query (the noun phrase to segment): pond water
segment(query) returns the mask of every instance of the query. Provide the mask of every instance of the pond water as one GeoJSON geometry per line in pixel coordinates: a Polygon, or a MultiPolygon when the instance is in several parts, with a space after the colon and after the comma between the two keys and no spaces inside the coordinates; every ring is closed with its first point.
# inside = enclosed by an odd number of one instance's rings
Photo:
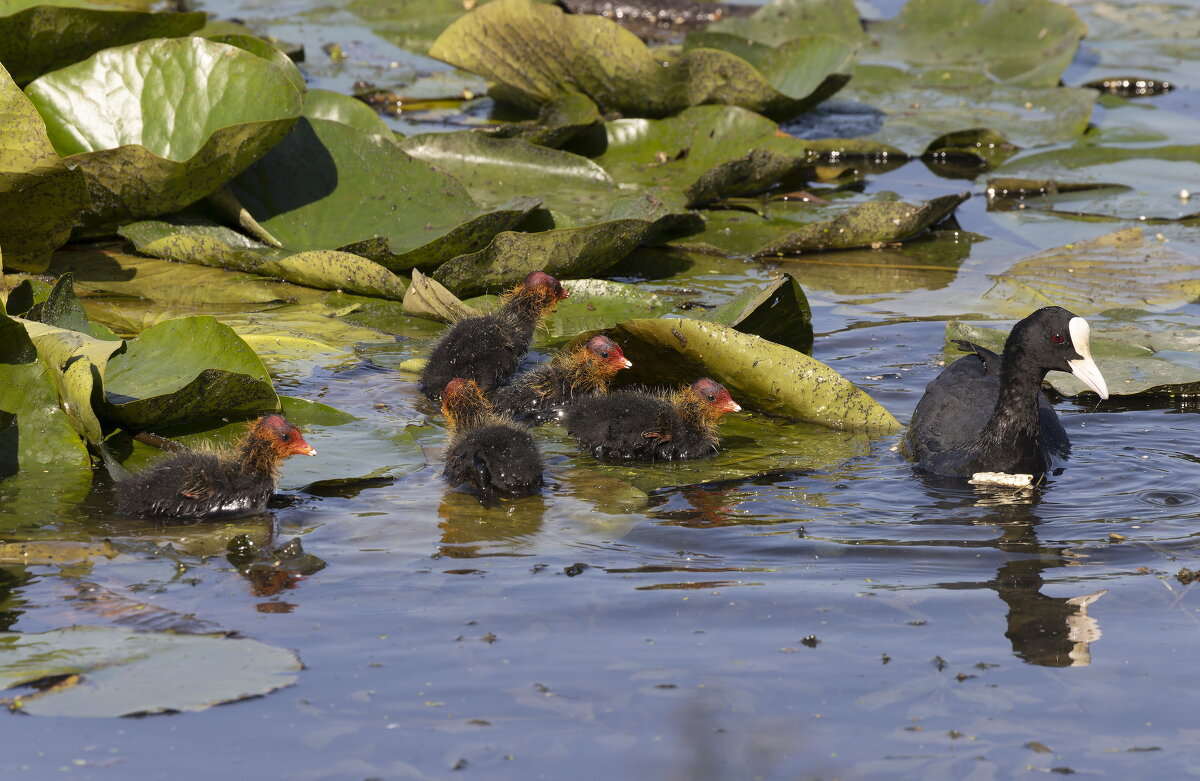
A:
{"type": "MultiPolygon", "coordinates": [[[[225,524],[171,527],[133,523],[114,514],[102,488],[82,497],[52,480],[0,481],[0,527],[84,540],[111,539],[121,554],[82,566],[5,565],[0,571],[0,628],[30,633],[159,610],[298,651],[306,666],[295,685],[262,697],[194,713],[133,719],[8,718],[0,770],[33,778],[209,777],[215,764],[240,778],[734,779],[1011,778],[1032,772],[1083,773],[1113,778],[1193,776],[1200,731],[1184,715],[1195,689],[1190,649],[1200,634],[1200,599],[1174,573],[1200,566],[1197,405],[1184,397],[1115,398],[1099,404],[1067,399],[1057,405],[1075,450],[1066,467],[1028,494],[924,479],[892,451],[896,437],[877,439],[828,464],[805,461],[754,477],[639,490],[574,453],[561,427],[537,432],[547,454],[549,483],[543,495],[488,508],[442,484],[435,455],[445,440],[441,418],[408,376],[385,368],[424,354],[439,327],[415,321],[397,342],[360,346],[359,361],[333,368],[301,364],[280,369],[282,392],[331,403],[363,418],[362,431],[411,431],[430,463],[392,482],[304,492],[324,458],[354,462],[354,448],[373,446],[317,425],[308,437],[322,455],[290,466],[269,516],[225,524]],[[285,586],[249,582],[225,558],[225,542],[243,532],[264,545],[297,538],[328,567],[285,586]],[[87,583],[127,600],[91,603],[78,598],[87,583]]],[[[685,284],[713,303],[784,268],[796,274],[810,298],[817,335],[813,352],[905,421],[941,363],[946,319],[970,315],[1001,264],[1042,249],[1097,236],[1122,225],[991,210],[977,193],[957,213],[966,259],[950,267],[843,265],[828,257],[778,266],[682,253],[663,275],[640,253],[616,270],[615,278],[662,290],[685,284]]],[[[972,183],[939,177],[916,161],[866,180],[866,192],[896,191],[911,201],[972,189],[972,183]]],[[[305,42],[314,60],[320,43],[366,30],[284,17],[308,9],[294,2],[273,10],[273,33],[305,42]]],[[[1168,103],[1099,108],[1092,121],[1112,128],[1153,105],[1180,128],[1192,127],[1196,93],[1179,89],[1168,103]]],[[[729,453],[755,448],[732,415],[725,428],[729,453]]],[[[1190,228],[1161,226],[1174,245],[1198,249],[1190,228]]],[[[346,76],[314,68],[321,86],[344,90],[346,76]]],[[[210,11],[253,18],[262,7],[213,5],[210,11]]],[[[1173,310],[1188,323],[1200,313],[1194,302],[1173,310]]],[[[778,420],[781,431],[804,437],[805,428],[778,420]]],[[[375,40],[381,60],[396,54],[375,40]]],[[[556,340],[546,334],[534,360],[556,340]]]]}

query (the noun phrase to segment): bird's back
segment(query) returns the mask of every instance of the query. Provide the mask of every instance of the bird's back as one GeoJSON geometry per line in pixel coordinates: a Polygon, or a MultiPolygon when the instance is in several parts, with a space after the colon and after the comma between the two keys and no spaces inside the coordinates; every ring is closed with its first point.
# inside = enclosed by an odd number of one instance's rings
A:
{"type": "Polygon", "coordinates": [[[516,497],[531,494],[541,487],[543,480],[543,467],[540,454],[529,432],[523,428],[509,423],[493,423],[469,430],[454,438],[448,447],[443,474],[452,485],[467,483],[473,485],[486,500],[497,494],[516,497]]]}
{"type": "Polygon", "coordinates": [[[518,328],[514,329],[495,314],[464,319],[455,324],[435,343],[420,379],[420,390],[429,397],[438,397],[452,379],[459,378],[475,381],[486,392],[494,389],[507,380],[516,372],[521,359],[528,350],[531,335],[518,328]]]}

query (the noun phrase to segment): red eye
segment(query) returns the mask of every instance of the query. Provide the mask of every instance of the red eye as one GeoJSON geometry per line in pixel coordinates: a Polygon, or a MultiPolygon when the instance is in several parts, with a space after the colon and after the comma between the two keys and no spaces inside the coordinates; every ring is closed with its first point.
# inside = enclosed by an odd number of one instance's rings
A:
{"type": "Polygon", "coordinates": [[[1051,341],[1056,344],[1063,344],[1066,340],[1064,336],[1060,334],[1055,334],[1051,336],[1051,341]]]}

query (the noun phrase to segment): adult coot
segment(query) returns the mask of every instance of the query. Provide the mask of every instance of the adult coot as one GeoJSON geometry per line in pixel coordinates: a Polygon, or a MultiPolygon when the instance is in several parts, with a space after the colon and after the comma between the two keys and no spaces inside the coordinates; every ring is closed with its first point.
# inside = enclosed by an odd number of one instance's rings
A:
{"type": "Polygon", "coordinates": [[[729,412],[736,412],[741,409],[724,386],[708,378],[702,378],[691,385],[674,392],[663,394],[624,389],[605,396],[593,396],[575,399],[567,409],[565,423],[569,433],[576,437],[583,449],[600,459],[674,460],[709,457],[717,452],[719,441],[716,431],[719,418],[729,412]]]}
{"type": "Polygon", "coordinates": [[[561,416],[565,404],[573,398],[607,393],[610,382],[617,372],[632,366],[620,347],[607,336],[597,335],[588,340],[584,345],[556,353],[550,361],[518,376],[511,384],[499,389],[492,398],[496,412],[510,416],[519,421],[536,425],[561,416]]]}
{"type": "Polygon", "coordinates": [[[121,512],[132,515],[181,518],[194,520],[232,517],[262,512],[278,486],[280,464],[291,455],[316,455],[316,451],[305,440],[299,430],[280,415],[272,414],[255,421],[230,454],[196,450],[185,450],[166,457],[147,469],[114,484],[116,503],[121,512]]]}
{"type": "Polygon", "coordinates": [[[960,348],[972,353],[954,362],[929,383],[915,411],[900,450],[922,470],[945,476],[968,476],[982,472],[1038,475],[1048,470],[1052,457],[1066,457],[1070,443],[1059,419],[1040,388],[1048,371],[1071,372],[1103,399],[1108,397],[1106,384],[1090,353],[1088,322],[1060,307],[1046,307],[1036,311],[1014,325],[1001,355],[969,342],[959,342],[960,348]]]}
{"type": "Polygon", "coordinates": [[[524,281],[503,294],[498,309],[492,313],[462,320],[451,326],[432,348],[428,362],[420,378],[420,390],[430,398],[436,399],[452,379],[461,378],[477,382],[484,391],[491,391],[512,377],[529,348],[535,329],[562,299],[570,295],[555,278],[544,272],[536,271],[527,275],[524,281]]]}

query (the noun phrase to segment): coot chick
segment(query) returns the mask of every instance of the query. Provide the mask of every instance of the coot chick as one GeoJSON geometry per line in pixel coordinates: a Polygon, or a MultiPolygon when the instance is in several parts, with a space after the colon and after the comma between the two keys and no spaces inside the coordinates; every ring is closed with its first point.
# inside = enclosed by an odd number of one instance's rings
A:
{"type": "Polygon", "coordinates": [[[442,408],[449,424],[451,438],[447,447],[443,475],[451,485],[469,484],[474,486],[483,504],[490,504],[497,496],[518,497],[535,493],[543,484],[543,463],[539,452],[528,430],[506,418],[495,414],[476,381],[456,378],[448,383],[442,394],[442,408]]]}
{"type": "Polygon", "coordinates": [[[490,314],[465,319],[453,324],[434,345],[419,381],[419,389],[429,398],[436,399],[452,379],[459,378],[475,381],[485,391],[489,392],[505,382],[515,373],[523,356],[527,353],[535,329],[560,301],[570,295],[555,278],[541,271],[529,273],[524,281],[503,294],[498,309],[490,314]]]}
{"type": "Polygon", "coordinates": [[[719,418],[726,413],[739,411],[741,407],[733,401],[725,387],[708,378],[702,378],[688,387],[666,394],[632,390],[621,390],[605,396],[586,397],[574,400],[567,409],[565,423],[569,433],[576,437],[583,449],[600,459],[653,460],[676,460],[709,457],[717,452],[719,441],[716,431],[719,418]]]}
{"type": "Polygon", "coordinates": [[[1002,356],[970,342],[960,342],[960,347],[973,353],[954,362],[929,383],[915,411],[900,450],[922,470],[945,476],[969,476],[982,472],[1039,475],[1050,469],[1052,457],[1064,458],[1069,452],[1069,438],[1040,388],[1048,371],[1071,372],[1103,399],[1108,397],[1106,384],[1090,353],[1088,321],[1058,306],[1039,309],[1016,324],[1007,339],[1002,356]]]}
{"type": "Polygon", "coordinates": [[[547,363],[520,375],[510,384],[499,389],[492,398],[495,411],[525,423],[536,425],[562,416],[565,406],[572,398],[606,394],[612,378],[618,371],[631,367],[632,363],[626,359],[620,346],[605,336],[598,334],[576,349],[560,351],[547,363]]]}
{"type": "Polygon", "coordinates": [[[316,455],[316,451],[305,440],[300,430],[278,414],[271,414],[251,423],[248,432],[228,454],[196,450],[184,450],[166,457],[147,469],[113,484],[118,510],[129,515],[167,517],[196,520],[234,517],[262,512],[278,486],[280,463],[292,455],[316,455]]]}

